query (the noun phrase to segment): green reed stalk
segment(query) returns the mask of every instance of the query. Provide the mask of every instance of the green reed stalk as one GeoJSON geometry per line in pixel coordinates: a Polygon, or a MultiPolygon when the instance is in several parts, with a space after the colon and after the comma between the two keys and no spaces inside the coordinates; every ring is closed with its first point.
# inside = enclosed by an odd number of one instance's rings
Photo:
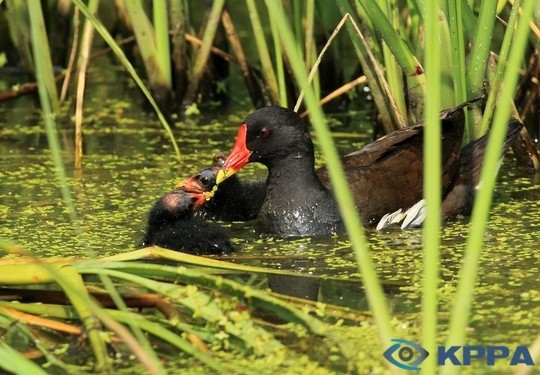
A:
{"type": "Polygon", "coordinates": [[[180,152],[173,133],[170,127],[156,102],[121,49],[103,25],[89,10],[82,0],[72,0],[73,2],[79,9],[93,24],[96,30],[102,37],[130,74],[135,82],[139,87],[155,111],[160,122],[170,139],[177,158],[180,162],[181,158],[180,152]]]}
{"type": "MultiPolygon", "coordinates": [[[[480,258],[482,251],[484,236],[486,230],[496,177],[495,173],[501,154],[501,146],[505,138],[507,121],[511,112],[511,107],[518,79],[519,69],[524,59],[529,29],[528,23],[531,19],[536,0],[523,0],[522,13],[519,19],[515,36],[511,48],[502,83],[504,90],[500,92],[497,106],[484,158],[480,180],[481,184],[474,204],[467,243],[456,295],[453,306],[446,345],[464,345],[467,327],[471,313],[474,294],[474,286],[476,282],[480,258]]],[[[460,368],[456,366],[445,366],[442,373],[446,375],[458,374],[460,368]]]]}
{"type": "MultiPolygon", "coordinates": [[[[17,374],[47,375],[47,372],[42,369],[41,367],[17,351],[3,343],[0,343],[0,368],[4,369],[10,373],[17,374]]],[[[3,1],[0,0],[0,6],[3,1]]]]}
{"type": "MultiPolygon", "coordinates": [[[[427,94],[425,100],[424,156],[423,189],[427,207],[427,214],[423,230],[423,269],[422,296],[422,345],[429,353],[436,353],[437,341],[437,320],[438,304],[437,291],[439,283],[440,259],[441,193],[441,129],[440,120],[441,86],[441,50],[438,1],[426,1],[423,13],[426,37],[424,63],[426,75],[427,94]]],[[[436,355],[431,355],[422,363],[422,373],[429,374],[434,374],[437,368],[436,355]]]]}
{"type": "Polygon", "coordinates": [[[152,2],[153,8],[153,20],[155,32],[156,46],[157,56],[156,54],[156,59],[162,73],[169,89],[172,88],[171,54],[170,52],[169,35],[169,22],[168,15],[167,0],[155,0],[152,2]]]}
{"type": "MultiPolygon", "coordinates": [[[[256,5],[254,0],[246,0],[246,2],[256,44],[262,68],[262,74],[266,83],[273,104],[274,103],[280,103],[280,89],[277,82],[269,51],[267,45],[263,28],[259,16],[256,5]]],[[[270,18],[271,22],[276,22],[279,20],[274,20],[270,18]]]]}
{"type": "MultiPolygon", "coordinates": [[[[490,0],[482,0],[481,4],[480,13],[477,22],[475,36],[472,45],[472,49],[466,76],[467,82],[467,90],[469,98],[473,98],[481,96],[483,92],[484,82],[486,76],[488,60],[491,46],[493,29],[496,18],[496,12],[497,2],[490,0]]],[[[473,110],[469,112],[469,134],[477,135],[481,120],[481,113],[480,104],[473,105],[473,110]]]]}
{"type": "Polygon", "coordinates": [[[513,39],[514,33],[514,27],[518,17],[518,12],[522,2],[521,0],[515,0],[511,10],[501,48],[499,52],[499,57],[494,75],[491,84],[491,89],[489,93],[482,120],[480,131],[482,134],[488,131],[489,126],[493,117],[497,100],[499,96],[501,88],[501,84],[504,76],[504,71],[507,63],[508,55],[513,39]]]}
{"type": "Polygon", "coordinates": [[[304,64],[289,24],[286,22],[287,18],[282,9],[271,0],[266,0],[266,4],[273,17],[278,23],[281,39],[289,58],[293,72],[300,88],[304,90],[306,104],[310,114],[310,119],[316,132],[319,143],[327,164],[333,188],[351,243],[356,260],[361,273],[368,300],[381,336],[382,346],[386,345],[394,335],[389,312],[387,308],[387,302],[370,256],[368,245],[351,193],[344,174],[339,155],[335,147],[322,110],[312,89],[308,82],[304,64]]]}
{"type": "Polygon", "coordinates": [[[45,86],[48,97],[49,96],[50,102],[55,113],[58,113],[59,109],[59,104],[58,95],[49,46],[47,34],[44,21],[42,8],[40,2],[33,0],[28,2],[28,9],[31,29],[32,43],[34,47],[34,63],[36,67],[38,63],[36,60],[40,60],[39,63],[41,67],[41,84],[45,86]]]}
{"type": "MultiPolygon", "coordinates": [[[[465,66],[465,38],[463,26],[462,5],[462,0],[448,0],[448,21],[450,36],[451,55],[452,67],[453,67],[452,74],[454,85],[454,95],[455,103],[464,103],[467,99],[467,92],[465,66]]],[[[468,127],[466,124],[465,129],[465,137],[464,142],[467,143],[469,139],[468,127]]]]}

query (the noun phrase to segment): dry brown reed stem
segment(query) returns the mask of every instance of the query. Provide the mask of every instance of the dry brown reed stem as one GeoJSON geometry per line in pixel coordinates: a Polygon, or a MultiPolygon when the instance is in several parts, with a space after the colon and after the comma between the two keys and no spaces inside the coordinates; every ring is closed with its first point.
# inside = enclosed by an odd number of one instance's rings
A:
{"type": "Polygon", "coordinates": [[[83,112],[84,93],[86,84],[86,73],[89,61],[91,47],[92,45],[94,27],[87,19],[84,26],[80,54],[79,61],[78,78],[76,100],[75,123],[75,148],[74,163],[75,169],[80,171],[82,167],[82,155],[83,151],[82,149],[83,145],[82,134],[83,112]]]}
{"type": "Polygon", "coordinates": [[[82,328],[69,324],[64,323],[54,320],[44,318],[40,317],[30,314],[18,311],[14,309],[3,306],[0,306],[0,310],[14,319],[21,322],[42,328],[45,328],[57,331],[74,335],[78,335],[82,333],[82,328]]]}
{"type": "MultiPolygon", "coordinates": [[[[336,98],[345,93],[351,90],[355,87],[359,85],[367,82],[367,76],[361,76],[353,80],[338,88],[323,98],[319,102],[321,106],[336,98]]],[[[304,118],[309,114],[309,110],[305,110],[299,117],[304,118]]]]}

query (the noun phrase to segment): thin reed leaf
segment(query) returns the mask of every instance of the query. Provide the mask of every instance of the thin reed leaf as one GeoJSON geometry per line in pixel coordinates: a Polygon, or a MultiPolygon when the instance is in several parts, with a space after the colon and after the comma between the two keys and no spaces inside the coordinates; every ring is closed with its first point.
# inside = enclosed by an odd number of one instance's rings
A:
{"type": "MultiPolygon", "coordinates": [[[[423,192],[426,203],[427,214],[423,229],[423,270],[422,293],[422,346],[430,353],[436,353],[437,341],[437,320],[438,304],[437,291],[439,283],[440,263],[440,241],[442,180],[441,173],[441,129],[440,114],[441,92],[441,50],[438,1],[425,1],[423,13],[426,37],[424,62],[426,78],[427,94],[425,98],[424,129],[423,192]]],[[[437,367],[437,357],[433,355],[426,358],[422,365],[422,374],[435,374],[437,367]]]]}
{"type": "Polygon", "coordinates": [[[367,297],[382,339],[382,347],[394,337],[386,301],[382,288],[375,271],[369,252],[367,241],[348,185],[344,174],[339,155],[333,143],[331,134],[326,124],[324,115],[318,103],[316,96],[307,81],[307,75],[303,61],[298,51],[294,37],[289,25],[285,22],[287,18],[280,7],[270,0],[265,2],[274,19],[282,21],[278,24],[282,42],[288,54],[292,69],[299,87],[305,91],[305,101],[310,113],[310,119],[316,132],[323,154],[326,160],[334,191],[351,243],[366,291],[367,297]]]}
{"type": "MultiPolygon", "coordinates": [[[[463,345],[465,341],[466,329],[470,318],[474,293],[473,287],[476,283],[480,258],[482,251],[493,193],[493,189],[497,174],[492,172],[497,169],[501,153],[501,146],[505,137],[507,122],[511,112],[511,107],[518,78],[519,68],[523,62],[529,31],[528,23],[531,19],[536,0],[523,0],[523,11],[519,18],[516,33],[511,48],[502,84],[505,89],[500,92],[497,106],[482,167],[480,188],[476,197],[473,209],[469,233],[466,244],[465,256],[462,265],[457,291],[452,310],[446,345],[463,345]]],[[[444,366],[442,373],[446,375],[458,374],[460,368],[456,366],[444,366]]]]}

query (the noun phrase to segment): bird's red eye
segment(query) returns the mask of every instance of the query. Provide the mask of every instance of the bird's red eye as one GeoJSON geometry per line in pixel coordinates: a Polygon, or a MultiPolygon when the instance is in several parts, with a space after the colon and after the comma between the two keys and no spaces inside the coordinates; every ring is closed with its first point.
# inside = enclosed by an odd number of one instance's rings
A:
{"type": "Polygon", "coordinates": [[[262,128],[259,133],[259,137],[262,138],[267,138],[270,134],[270,130],[267,128],[262,128]]]}

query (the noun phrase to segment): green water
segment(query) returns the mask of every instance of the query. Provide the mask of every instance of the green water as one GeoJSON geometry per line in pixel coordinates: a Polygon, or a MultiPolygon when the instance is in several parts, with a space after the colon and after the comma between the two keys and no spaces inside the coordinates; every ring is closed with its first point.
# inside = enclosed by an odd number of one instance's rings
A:
{"type": "MultiPolygon", "coordinates": [[[[28,97],[0,104],[0,238],[14,241],[41,256],[98,257],[137,249],[145,227],[146,214],[155,199],[173,188],[178,181],[210,165],[213,154],[230,150],[239,123],[251,109],[247,102],[238,102],[231,109],[214,112],[176,125],[174,131],[183,155],[182,163],[177,161],[168,140],[153,115],[143,112],[140,97],[127,85],[116,92],[110,83],[115,72],[109,72],[110,76],[94,80],[85,106],[84,155],[82,172],[73,171],[73,131],[70,119],[59,120],[59,134],[79,220],[76,225],[70,222],[59,191],[36,101],[28,97]]],[[[517,168],[512,158],[507,158],[500,174],[482,259],[468,343],[482,345],[529,345],[540,333],[539,235],[540,231],[540,179],[528,170],[517,168]]],[[[309,296],[323,301],[367,311],[367,305],[355,263],[345,236],[327,239],[275,240],[257,238],[248,222],[228,224],[238,252],[225,259],[248,264],[289,269],[302,273],[329,276],[326,280],[300,282],[274,278],[269,281],[275,290],[309,296]]],[[[398,334],[407,338],[419,319],[422,237],[421,230],[394,231],[368,233],[376,269],[385,286],[392,309],[406,323],[398,334]]],[[[443,230],[441,302],[441,323],[447,320],[467,234],[467,220],[447,224],[443,230]]],[[[344,153],[357,149],[369,141],[371,122],[366,112],[358,111],[345,117],[351,124],[343,125],[339,115],[333,120],[333,126],[340,151],[344,153]]],[[[241,174],[248,178],[265,178],[265,169],[249,165],[241,174]]],[[[501,363],[497,368],[504,374],[509,370],[501,363]]]]}

